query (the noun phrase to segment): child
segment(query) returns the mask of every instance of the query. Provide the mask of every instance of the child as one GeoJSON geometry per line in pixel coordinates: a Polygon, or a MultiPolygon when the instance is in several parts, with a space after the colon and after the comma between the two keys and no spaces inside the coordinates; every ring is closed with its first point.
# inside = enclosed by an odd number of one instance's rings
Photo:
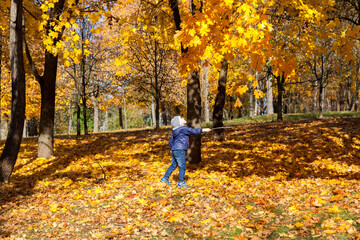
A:
{"type": "Polygon", "coordinates": [[[171,120],[171,124],[173,128],[172,131],[172,136],[170,137],[169,144],[172,154],[172,161],[171,165],[167,170],[164,177],[160,180],[170,185],[169,180],[171,174],[177,167],[179,164],[179,180],[178,187],[190,187],[184,182],[185,170],[186,169],[185,152],[189,146],[189,135],[195,134],[199,134],[202,132],[208,132],[212,130],[208,128],[200,129],[202,128],[193,128],[185,126],[186,120],[180,116],[176,116],[171,120]]]}

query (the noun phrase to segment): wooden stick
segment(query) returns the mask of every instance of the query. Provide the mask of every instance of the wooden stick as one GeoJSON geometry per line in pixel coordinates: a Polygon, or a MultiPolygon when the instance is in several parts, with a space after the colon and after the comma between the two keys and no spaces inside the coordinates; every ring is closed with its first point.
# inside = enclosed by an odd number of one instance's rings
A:
{"type": "Polygon", "coordinates": [[[215,128],[211,128],[211,130],[219,129],[232,128],[234,127],[217,127],[215,128]]]}

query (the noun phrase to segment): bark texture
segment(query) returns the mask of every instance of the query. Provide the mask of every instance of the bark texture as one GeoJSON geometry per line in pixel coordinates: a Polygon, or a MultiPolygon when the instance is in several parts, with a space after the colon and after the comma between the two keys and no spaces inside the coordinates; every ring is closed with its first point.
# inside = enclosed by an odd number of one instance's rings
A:
{"type": "Polygon", "coordinates": [[[226,83],[227,79],[228,63],[225,59],[222,63],[220,72],[219,76],[218,87],[218,92],[216,96],[213,114],[213,127],[215,128],[219,128],[214,130],[214,139],[218,141],[222,141],[225,140],[225,132],[223,128],[223,117],[226,93],[226,83]]]}
{"type": "Polygon", "coordinates": [[[3,151],[0,158],[0,182],[9,182],[19,151],[23,133],[25,114],[25,75],[23,53],[23,47],[22,6],[22,0],[11,0],[10,19],[10,55],[11,69],[12,91],[12,99],[11,116],[10,127],[3,151]]]}

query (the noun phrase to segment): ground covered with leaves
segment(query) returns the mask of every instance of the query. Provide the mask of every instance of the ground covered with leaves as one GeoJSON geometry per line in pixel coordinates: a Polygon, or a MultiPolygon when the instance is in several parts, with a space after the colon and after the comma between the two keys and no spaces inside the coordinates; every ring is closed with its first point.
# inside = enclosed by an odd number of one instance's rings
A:
{"type": "Polygon", "coordinates": [[[50,160],[36,158],[37,140],[24,140],[11,183],[0,187],[0,238],[11,239],[224,239],[352,239],[360,237],[360,117],[313,120],[308,120],[235,126],[226,130],[227,141],[215,143],[208,132],[203,138],[202,164],[188,166],[186,180],[192,187],[188,189],[176,187],[178,171],[173,174],[170,187],[159,181],[171,161],[167,143],[171,133],[169,129],[94,135],[83,137],[57,138],[55,142],[56,155],[50,160]]]}

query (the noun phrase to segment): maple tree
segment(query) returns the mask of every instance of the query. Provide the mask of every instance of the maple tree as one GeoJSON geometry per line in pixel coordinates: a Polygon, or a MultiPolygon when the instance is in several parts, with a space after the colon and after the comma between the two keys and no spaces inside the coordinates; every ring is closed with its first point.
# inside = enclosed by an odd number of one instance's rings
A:
{"type": "Polygon", "coordinates": [[[165,110],[165,104],[162,104],[164,96],[164,89],[176,86],[174,82],[178,80],[176,68],[177,54],[173,46],[173,40],[166,35],[162,29],[158,27],[160,21],[163,26],[169,20],[161,10],[154,9],[148,17],[145,10],[149,8],[146,3],[132,4],[121,10],[117,9],[113,10],[113,16],[118,22],[118,26],[111,25],[110,27],[118,32],[119,36],[115,41],[118,45],[120,49],[119,54],[114,63],[118,66],[117,74],[120,80],[131,85],[137,89],[139,102],[140,100],[149,102],[147,95],[154,99],[155,105],[155,113],[154,120],[156,129],[160,127],[160,109],[165,110]]]}
{"type": "Polygon", "coordinates": [[[39,82],[41,91],[41,109],[39,131],[39,145],[38,156],[48,158],[53,154],[54,117],[55,111],[55,86],[57,74],[57,70],[58,58],[57,53],[53,52],[56,48],[56,45],[60,42],[64,29],[64,25],[59,26],[55,24],[60,21],[60,17],[63,12],[63,9],[65,4],[65,0],[53,2],[48,2],[49,6],[44,4],[42,10],[48,13],[41,16],[44,18],[44,23],[42,23],[46,32],[48,46],[45,51],[44,69],[42,75],[40,75],[32,59],[29,49],[26,46],[27,57],[32,67],[32,70],[37,81],[39,82]]]}
{"type": "MultiPolygon", "coordinates": [[[[58,1],[45,1],[40,7],[43,14],[41,15],[42,21],[40,27],[44,34],[45,54],[44,70],[43,75],[40,75],[31,59],[29,50],[27,52],[28,58],[32,66],[32,69],[37,80],[40,84],[42,100],[41,105],[41,110],[39,136],[39,157],[49,158],[53,153],[54,116],[55,112],[55,86],[57,74],[58,54],[64,47],[62,40],[62,37],[65,29],[73,26],[76,28],[74,17],[84,18],[88,14],[81,14],[88,11],[90,15],[93,11],[97,12],[90,17],[93,19],[98,19],[101,14],[101,7],[110,7],[113,1],[107,1],[103,4],[99,4],[98,1],[80,4],[78,0],[66,2],[65,0],[58,1]]],[[[72,34],[75,40],[79,38],[79,34],[72,34]]],[[[77,60],[81,61],[81,55],[77,55],[77,60]]],[[[76,48],[74,52],[78,52],[76,48]]]]}
{"type": "MultiPolygon", "coordinates": [[[[102,80],[102,71],[99,67],[102,61],[104,61],[104,44],[100,42],[103,40],[93,33],[95,26],[91,21],[91,19],[84,18],[77,21],[80,30],[72,29],[79,34],[79,38],[67,45],[69,45],[64,52],[64,57],[65,61],[64,66],[64,70],[73,82],[73,90],[76,100],[75,99],[77,122],[77,135],[81,135],[80,124],[80,116],[82,111],[83,126],[85,135],[89,133],[87,116],[88,110],[88,100],[91,99],[96,109],[98,105],[96,104],[100,89],[100,85],[105,85],[105,80],[102,80]],[[72,47],[78,49],[74,52],[70,51],[72,47]]],[[[94,110],[94,123],[97,132],[98,130],[98,109],[94,110]]]]}

